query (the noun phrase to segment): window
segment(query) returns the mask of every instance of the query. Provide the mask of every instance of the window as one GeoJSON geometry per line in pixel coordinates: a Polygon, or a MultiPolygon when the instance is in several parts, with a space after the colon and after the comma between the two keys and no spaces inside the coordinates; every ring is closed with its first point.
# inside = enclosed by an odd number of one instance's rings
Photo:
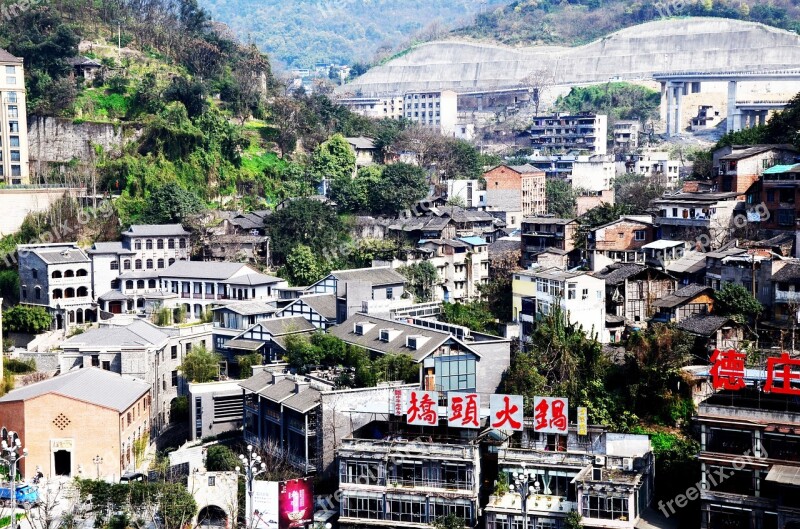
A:
{"type": "Polygon", "coordinates": [[[442,391],[475,390],[476,384],[476,362],[474,357],[465,355],[452,355],[448,356],[434,357],[434,371],[436,379],[437,390],[442,391]]]}
{"type": "Polygon", "coordinates": [[[148,250],[152,250],[153,248],[153,243],[152,239],[147,239],[145,245],[145,249],[148,250]]]}
{"type": "Polygon", "coordinates": [[[38,271],[37,269],[33,269],[31,270],[32,278],[34,279],[38,279],[38,271]]]}
{"type": "Polygon", "coordinates": [[[383,469],[378,463],[372,462],[348,461],[343,466],[344,475],[340,477],[342,483],[347,483],[369,485],[377,485],[381,484],[381,478],[383,473],[383,469]]]}
{"type": "Polygon", "coordinates": [[[184,238],[180,238],[179,241],[179,248],[183,249],[186,248],[186,239],[184,238]]]}
{"type": "Polygon", "coordinates": [[[157,242],[157,246],[156,244],[157,249],[163,249],[164,247],[164,240],[162,239],[158,239],[157,242]]]}
{"type": "Polygon", "coordinates": [[[41,299],[41,288],[38,286],[36,286],[34,290],[34,298],[37,300],[41,299]]]}
{"type": "Polygon", "coordinates": [[[145,288],[145,284],[144,280],[140,280],[142,279],[138,280],[137,281],[136,285],[137,289],[143,289],[145,288]]]}
{"type": "MultiPolygon", "coordinates": [[[[22,297],[23,299],[27,299],[27,291],[24,287],[22,290],[22,297]]],[[[55,293],[54,291],[54,299],[56,298],[55,293]]]]}
{"type": "Polygon", "coordinates": [[[215,476],[208,476],[208,486],[211,487],[215,486],[215,476]]]}
{"type": "Polygon", "coordinates": [[[174,264],[175,263],[175,259],[174,258],[170,258],[168,261],[168,266],[170,266],[174,264]]]}
{"type": "Polygon", "coordinates": [[[110,361],[103,361],[102,364],[102,369],[105,370],[110,371],[111,369],[110,361]]]}
{"type": "Polygon", "coordinates": [[[128,280],[125,282],[125,286],[126,290],[130,290],[133,289],[133,282],[132,280],[128,280]]]}
{"type": "Polygon", "coordinates": [[[149,269],[153,269],[153,265],[154,263],[152,259],[147,259],[146,262],[146,268],[149,269]]]}
{"type": "Polygon", "coordinates": [[[576,299],[576,284],[574,283],[568,283],[567,286],[567,299],[572,300],[576,299]]]}
{"type": "Polygon", "coordinates": [[[18,118],[18,107],[15,105],[9,105],[8,108],[8,117],[11,118],[18,118]]]}
{"type": "Polygon", "coordinates": [[[585,288],[583,289],[582,290],[582,300],[587,300],[589,296],[588,291],[589,290],[585,288]]]}
{"type": "Polygon", "coordinates": [[[173,239],[168,239],[168,249],[174,249],[175,247],[175,240],[173,239]]]}
{"type": "Polygon", "coordinates": [[[126,270],[130,270],[131,268],[131,261],[128,259],[127,259],[123,261],[123,269],[126,270]]]}
{"type": "Polygon", "coordinates": [[[134,246],[135,250],[141,250],[142,247],[141,240],[137,239],[136,241],[135,239],[134,246]]]}
{"type": "Polygon", "coordinates": [[[7,94],[8,102],[11,103],[16,103],[17,101],[17,93],[15,92],[8,92],[7,94]]]}
{"type": "Polygon", "coordinates": [[[148,288],[151,289],[155,289],[157,285],[156,284],[156,280],[154,279],[149,279],[148,282],[148,288]]]}
{"type": "Polygon", "coordinates": [[[635,233],[635,240],[638,241],[644,241],[646,237],[646,233],[645,230],[636,230],[635,233]]]}
{"type": "Polygon", "coordinates": [[[117,270],[119,269],[119,265],[118,261],[114,260],[110,262],[110,269],[113,270],[117,270]]]}
{"type": "Polygon", "coordinates": [[[586,517],[611,520],[616,520],[622,517],[628,518],[629,514],[628,509],[628,498],[609,497],[597,495],[583,495],[582,515],[586,517]]]}
{"type": "Polygon", "coordinates": [[[172,345],[171,348],[170,358],[174,360],[175,359],[177,359],[177,355],[178,347],[177,345],[172,345]]]}
{"type": "Polygon", "coordinates": [[[178,372],[177,370],[173,370],[171,374],[171,377],[172,387],[177,387],[178,385],[178,372]]]}
{"type": "Polygon", "coordinates": [[[201,397],[195,397],[195,437],[199,439],[202,437],[202,416],[203,412],[202,399],[201,397]]]}
{"type": "Polygon", "coordinates": [[[384,501],[382,495],[373,493],[362,493],[357,496],[344,496],[341,507],[343,516],[347,517],[367,519],[384,519],[384,501]]]}
{"type": "Polygon", "coordinates": [[[100,365],[99,355],[92,355],[91,358],[91,366],[94,367],[99,367],[100,365]]]}
{"type": "Polygon", "coordinates": [[[141,270],[142,268],[142,260],[140,259],[136,259],[135,262],[135,269],[137,270],[141,270]]]}
{"type": "Polygon", "coordinates": [[[18,134],[20,131],[19,126],[19,122],[17,121],[10,121],[9,124],[9,132],[18,134]]]}

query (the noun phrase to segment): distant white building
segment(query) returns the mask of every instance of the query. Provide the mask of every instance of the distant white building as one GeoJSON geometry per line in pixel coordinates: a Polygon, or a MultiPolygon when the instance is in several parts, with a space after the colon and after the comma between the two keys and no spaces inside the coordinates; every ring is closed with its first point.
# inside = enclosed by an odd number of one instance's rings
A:
{"type": "Polygon", "coordinates": [[[639,135],[641,131],[641,122],[637,120],[620,120],[615,122],[613,127],[614,137],[614,146],[616,150],[623,152],[631,151],[637,149],[639,145],[639,135]]]}
{"type": "Polygon", "coordinates": [[[403,115],[403,96],[387,96],[385,97],[349,97],[337,99],[337,102],[357,114],[367,117],[377,119],[387,118],[390,119],[400,119],[403,115]]]}
{"type": "Polygon", "coordinates": [[[412,122],[430,127],[445,135],[454,135],[456,131],[457,119],[457,93],[449,90],[429,92],[417,92],[405,94],[403,108],[404,118],[412,122]]]}
{"type": "Polygon", "coordinates": [[[480,208],[485,208],[487,204],[485,190],[480,190],[479,180],[475,179],[471,180],[447,180],[447,196],[449,201],[455,198],[460,199],[463,203],[463,207],[467,209],[480,208]]]}
{"type": "Polygon", "coordinates": [[[552,152],[586,151],[590,154],[607,154],[607,116],[587,113],[574,115],[559,113],[554,115],[534,117],[529,133],[531,140],[531,147],[552,152]]]}
{"type": "Polygon", "coordinates": [[[15,56],[4,50],[0,49],[0,66],[3,70],[3,75],[0,75],[0,97],[2,101],[0,105],[0,122],[2,126],[0,150],[1,157],[0,162],[0,181],[9,184],[29,184],[29,153],[28,142],[25,80],[23,63],[23,59],[15,56]]]}

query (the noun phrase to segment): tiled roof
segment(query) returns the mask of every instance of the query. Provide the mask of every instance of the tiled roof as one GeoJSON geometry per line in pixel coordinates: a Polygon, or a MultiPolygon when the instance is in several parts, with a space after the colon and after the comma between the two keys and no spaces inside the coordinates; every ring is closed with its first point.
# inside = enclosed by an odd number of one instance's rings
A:
{"type": "Polygon", "coordinates": [[[135,254],[135,252],[123,247],[121,242],[117,241],[115,242],[95,242],[92,248],[87,251],[88,254],[135,254]]]}
{"type": "Polygon", "coordinates": [[[405,283],[406,279],[402,274],[388,267],[377,267],[373,268],[368,268],[345,270],[337,270],[330,273],[339,281],[362,281],[371,283],[374,286],[378,286],[405,283]]]}
{"type": "Polygon", "coordinates": [[[733,321],[729,318],[720,316],[708,315],[695,315],[681,321],[677,324],[677,328],[688,332],[702,336],[710,336],[722,327],[733,321]]]}
{"type": "Polygon", "coordinates": [[[18,251],[31,253],[36,255],[48,264],[90,263],[90,259],[83,251],[76,246],[64,245],[56,245],[52,246],[44,245],[18,245],[18,251]]]}
{"type": "Polygon", "coordinates": [[[630,263],[628,264],[612,264],[597,272],[592,273],[593,276],[605,280],[607,285],[616,285],[622,283],[628,278],[646,269],[644,265],[630,263]]]}
{"type": "Polygon", "coordinates": [[[255,272],[249,274],[237,276],[231,278],[224,281],[223,282],[227,284],[242,285],[254,286],[277,283],[284,281],[284,279],[255,272]]]}
{"type": "Polygon", "coordinates": [[[149,391],[150,387],[146,382],[104,370],[90,367],[73,371],[11,391],[0,399],[0,403],[29,400],[47,394],[55,394],[123,412],[149,391]]]}
{"type": "Polygon", "coordinates": [[[265,370],[259,371],[249,378],[239,383],[239,386],[249,391],[256,393],[260,391],[273,383],[274,377],[272,373],[265,370]]]}
{"type": "Polygon", "coordinates": [[[300,316],[291,316],[287,317],[263,320],[258,323],[262,328],[273,336],[313,331],[317,329],[307,320],[300,316]]]}
{"type": "Polygon", "coordinates": [[[63,348],[119,347],[149,347],[158,346],[166,342],[170,335],[159,328],[142,320],[138,320],[123,326],[109,325],[90,330],[70,338],[63,342],[63,348]]]}
{"type": "Polygon", "coordinates": [[[305,388],[287,399],[281,404],[300,413],[305,413],[312,409],[321,403],[321,392],[312,388],[305,388]]]}
{"type": "Polygon", "coordinates": [[[337,316],[336,297],[334,294],[322,294],[320,295],[310,295],[301,297],[300,300],[304,302],[316,312],[327,319],[335,321],[337,316]]]}
{"type": "Polygon", "coordinates": [[[742,150],[738,150],[720,158],[719,161],[731,161],[744,159],[753,156],[775,149],[797,151],[792,145],[784,144],[762,144],[758,145],[752,146],[742,150]]]}
{"type": "Polygon", "coordinates": [[[160,275],[163,277],[196,278],[223,280],[229,279],[245,267],[252,273],[257,273],[253,269],[242,263],[202,261],[178,261],[162,271],[160,275]]]}
{"type": "Polygon", "coordinates": [[[227,310],[242,315],[248,315],[271,314],[277,312],[277,308],[264,302],[258,301],[239,301],[214,308],[213,311],[227,310]]]}
{"type": "Polygon", "coordinates": [[[375,149],[374,140],[370,138],[364,137],[346,137],[345,140],[355,148],[365,150],[370,150],[375,149]]]}
{"type": "Polygon", "coordinates": [[[131,225],[127,231],[123,232],[123,236],[146,237],[171,236],[187,236],[191,233],[184,229],[182,225],[178,224],[155,224],[151,225],[131,225]]]}
{"type": "Polygon", "coordinates": [[[21,64],[23,61],[23,59],[15,56],[10,53],[4,49],[0,49],[0,63],[14,63],[21,64]]]}
{"type": "Polygon", "coordinates": [[[267,399],[277,403],[280,403],[295,394],[296,383],[292,380],[284,379],[273,385],[264,388],[258,391],[258,394],[267,399]]]}
{"type": "Polygon", "coordinates": [[[672,294],[654,301],[653,305],[656,307],[664,307],[669,308],[677,306],[689,301],[695,297],[707,291],[711,291],[714,290],[710,287],[694,284],[690,284],[677,290],[672,294]]]}

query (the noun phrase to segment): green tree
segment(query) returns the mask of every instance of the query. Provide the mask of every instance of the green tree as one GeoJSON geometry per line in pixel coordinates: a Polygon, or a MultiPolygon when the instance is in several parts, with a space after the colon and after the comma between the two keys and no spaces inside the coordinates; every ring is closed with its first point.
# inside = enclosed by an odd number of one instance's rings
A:
{"type": "Polygon", "coordinates": [[[557,179],[548,179],[546,182],[546,191],[547,209],[549,213],[561,218],[574,218],[576,213],[577,205],[577,196],[570,183],[565,180],[557,179]]]}
{"type": "Polygon", "coordinates": [[[315,255],[322,255],[327,252],[331,252],[345,240],[346,235],[345,226],[334,210],[326,204],[312,199],[303,198],[289,201],[285,207],[275,212],[270,218],[268,228],[272,243],[274,259],[283,263],[293,248],[301,244],[309,247],[315,255]]]}
{"type": "Polygon", "coordinates": [[[348,176],[336,177],[331,183],[331,199],[336,202],[339,210],[343,212],[358,212],[370,210],[370,189],[381,181],[383,170],[382,166],[374,165],[365,167],[359,169],[355,178],[348,176]]]}
{"type": "Polygon", "coordinates": [[[188,381],[197,383],[210,382],[219,376],[219,363],[221,359],[220,355],[208,351],[203,345],[192,347],[190,351],[184,358],[183,362],[178,368],[183,374],[188,381]]]}
{"type": "Polygon", "coordinates": [[[392,215],[409,208],[419,200],[427,196],[429,190],[424,170],[419,167],[404,163],[394,163],[385,168],[381,179],[370,188],[370,208],[373,212],[392,215]]]}
{"type": "Polygon", "coordinates": [[[176,398],[170,403],[170,423],[184,423],[188,422],[190,414],[188,396],[184,395],[176,398]]]}
{"type": "Polygon", "coordinates": [[[164,523],[164,529],[183,529],[193,518],[197,512],[197,505],[192,495],[182,483],[165,483],[159,485],[160,501],[160,511],[162,515],[164,523]]]}
{"type": "Polygon", "coordinates": [[[564,520],[564,529],[581,529],[584,527],[582,523],[582,517],[578,511],[573,510],[568,513],[564,520]]]}
{"type": "Polygon", "coordinates": [[[437,517],[432,524],[434,529],[462,529],[467,525],[464,519],[454,514],[447,514],[449,515],[437,517]]]}
{"type": "Polygon", "coordinates": [[[427,302],[433,299],[435,285],[438,280],[438,274],[435,266],[429,261],[422,261],[422,262],[400,267],[397,271],[406,277],[408,281],[408,287],[413,293],[414,297],[417,302],[427,302]]]}
{"type": "Polygon", "coordinates": [[[317,181],[321,181],[324,179],[334,180],[344,178],[352,178],[356,168],[355,161],[355,155],[351,147],[341,134],[335,134],[328,140],[319,145],[312,154],[310,162],[310,168],[312,173],[317,181]]]}
{"type": "Polygon", "coordinates": [[[442,307],[442,313],[440,317],[445,322],[467,327],[478,332],[496,332],[496,324],[494,316],[484,302],[476,301],[467,303],[444,303],[442,307]]]}
{"type": "Polygon", "coordinates": [[[236,355],[235,359],[239,367],[239,377],[243,379],[250,378],[253,374],[252,366],[256,365],[257,366],[262,364],[262,355],[259,353],[250,353],[252,354],[240,355],[236,355]]]}
{"type": "Polygon", "coordinates": [[[225,445],[220,444],[216,444],[209,447],[206,452],[206,457],[205,466],[207,470],[215,472],[220,471],[234,471],[237,466],[241,466],[241,462],[235,452],[225,445]]]}
{"type": "Polygon", "coordinates": [[[9,302],[13,303],[19,300],[19,289],[20,285],[19,280],[19,275],[17,270],[0,270],[0,297],[9,302]]]}
{"type": "Polygon", "coordinates": [[[796,147],[800,147],[800,93],[798,93],[783,110],[774,114],[770,119],[766,126],[764,137],[765,143],[782,143],[791,144],[796,147]]]}
{"type": "Polygon", "coordinates": [[[18,305],[3,312],[2,317],[2,327],[4,332],[20,332],[25,333],[38,334],[50,329],[52,322],[52,317],[44,307],[28,305],[18,305]]]}
{"type": "Polygon", "coordinates": [[[380,381],[403,381],[407,383],[415,383],[420,381],[420,365],[409,354],[385,354],[378,358],[373,363],[373,368],[377,376],[380,381]]]}
{"type": "Polygon", "coordinates": [[[725,283],[722,288],[714,292],[714,297],[715,301],[714,312],[719,315],[723,316],[727,316],[741,323],[755,319],[763,310],[763,306],[752,294],[748,289],[741,285],[736,283],[725,283]]]}
{"type": "Polygon", "coordinates": [[[317,258],[309,247],[303,244],[294,247],[286,258],[286,263],[284,267],[287,279],[292,286],[305,286],[313,284],[324,276],[324,270],[317,258]]]}
{"type": "Polygon", "coordinates": [[[145,219],[149,222],[155,224],[180,223],[188,216],[201,210],[204,206],[201,200],[193,193],[184,189],[178,184],[174,182],[169,182],[153,190],[150,194],[145,211],[145,219]]]}

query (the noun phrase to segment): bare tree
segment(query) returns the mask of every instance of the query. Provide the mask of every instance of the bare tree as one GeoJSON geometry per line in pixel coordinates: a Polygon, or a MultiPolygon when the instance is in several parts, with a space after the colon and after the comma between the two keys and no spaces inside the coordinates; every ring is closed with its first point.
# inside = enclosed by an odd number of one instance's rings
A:
{"type": "Polygon", "coordinates": [[[41,483],[38,490],[40,502],[36,505],[29,507],[25,512],[32,529],[56,529],[62,526],[74,526],[74,508],[77,503],[79,494],[75,487],[71,483],[48,480],[41,483]]]}
{"type": "Polygon", "coordinates": [[[554,75],[549,69],[540,69],[529,72],[521,81],[522,85],[528,88],[534,108],[535,115],[538,115],[540,105],[542,100],[554,84],[554,75]]]}

